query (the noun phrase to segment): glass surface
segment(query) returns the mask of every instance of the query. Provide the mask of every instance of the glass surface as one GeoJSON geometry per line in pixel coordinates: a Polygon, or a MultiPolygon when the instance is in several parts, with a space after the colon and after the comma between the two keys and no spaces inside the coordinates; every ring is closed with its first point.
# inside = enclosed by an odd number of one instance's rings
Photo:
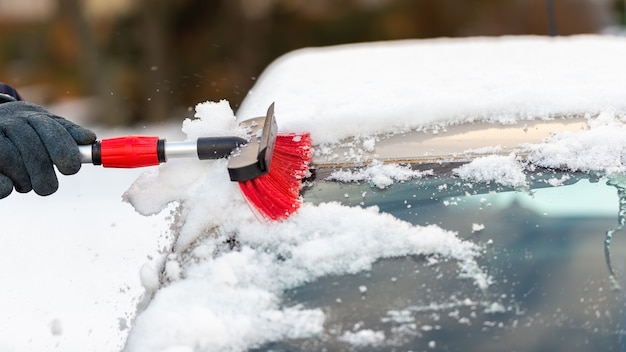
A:
{"type": "Polygon", "coordinates": [[[283,304],[322,309],[326,315],[324,334],[305,340],[285,340],[261,346],[257,351],[515,351],[626,351],[626,295],[617,286],[626,287],[626,235],[620,229],[618,186],[607,184],[607,179],[594,179],[585,174],[535,173],[530,190],[518,191],[487,184],[473,184],[448,176],[437,176],[394,185],[382,191],[364,184],[345,184],[315,181],[304,193],[305,201],[314,203],[332,201],[358,206],[378,205],[381,210],[411,223],[421,225],[435,224],[444,229],[456,231],[460,237],[481,245],[485,249],[477,261],[495,280],[487,290],[480,290],[471,280],[459,278],[457,264],[452,260],[413,256],[378,260],[370,271],[352,275],[330,276],[285,292],[283,304]],[[357,347],[337,339],[343,332],[359,330],[385,331],[384,345],[357,347]],[[605,240],[610,229],[616,230],[605,254],[605,240]],[[548,184],[558,181],[563,185],[554,188],[548,184]],[[365,294],[354,287],[367,286],[365,294]],[[615,280],[609,273],[615,271],[615,280]]]}

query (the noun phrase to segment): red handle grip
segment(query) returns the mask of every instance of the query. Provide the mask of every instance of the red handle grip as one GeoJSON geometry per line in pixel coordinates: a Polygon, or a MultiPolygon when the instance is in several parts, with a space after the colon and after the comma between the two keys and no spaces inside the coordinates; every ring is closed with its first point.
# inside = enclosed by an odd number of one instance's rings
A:
{"type": "Polygon", "coordinates": [[[130,136],[103,139],[100,143],[100,150],[102,166],[116,168],[132,168],[157,165],[162,161],[159,154],[164,154],[159,152],[159,138],[152,136],[140,136],[132,135],[130,136]]]}

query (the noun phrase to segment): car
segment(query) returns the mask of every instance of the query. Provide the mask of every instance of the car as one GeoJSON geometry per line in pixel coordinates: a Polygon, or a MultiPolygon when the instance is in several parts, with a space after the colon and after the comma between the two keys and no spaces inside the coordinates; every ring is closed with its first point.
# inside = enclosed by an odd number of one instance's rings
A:
{"type": "MultiPolygon", "coordinates": [[[[310,133],[314,147],[309,176],[303,182],[300,209],[284,221],[269,221],[257,216],[221,177],[225,163],[219,160],[203,166],[163,167],[159,172],[139,179],[126,196],[139,212],[154,213],[174,202],[172,250],[162,257],[161,269],[145,276],[159,281],[132,325],[126,347],[129,352],[173,348],[236,351],[450,351],[623,350],[624,278],[624,175],[626,96],[621,84],[626,78],[621,59],[626,49],[624,38],[608,36],[515,37],[412,40],[305,49],[285,55],[267,68],[236,113],[238,122],[257,117],[274,101],[279,132],[310,133]],[[143,190],[156,188],[173,191],[157,195],[143,190]],[[177,194],[173,185],[184,184],[177,194]]],[[[223,102],[200,105],[196,119],[184,125],[190,135],[235,118],[223,102]]]]}

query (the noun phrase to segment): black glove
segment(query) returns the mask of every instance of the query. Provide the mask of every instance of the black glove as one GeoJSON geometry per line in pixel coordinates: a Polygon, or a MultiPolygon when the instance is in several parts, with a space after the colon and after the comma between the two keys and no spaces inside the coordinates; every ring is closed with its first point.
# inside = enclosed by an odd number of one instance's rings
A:
{"type": "MultiPolygon", "coordinates": [[[[8,196],[14,187],[18,192],[25,193],[33,190],[40,195],[48,195],[54,193],[58,188],[58,181],[52,164],[63,174],[68,175],[77,173],[81,166],[81,158],[77,145],[92,144],[97,136],[91,131],[75,124],[61,117],[53,115],[41,107],[24,101],[9,101],[0,104],[0,199],[8,196]]],[[[9,100],[5,95],[5,100],[9,100]]]]}

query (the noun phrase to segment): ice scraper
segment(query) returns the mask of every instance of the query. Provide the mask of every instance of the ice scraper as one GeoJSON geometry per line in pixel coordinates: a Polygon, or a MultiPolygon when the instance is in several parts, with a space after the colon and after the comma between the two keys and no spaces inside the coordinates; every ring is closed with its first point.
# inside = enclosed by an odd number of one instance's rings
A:
{"type": "Polygon", "coordinates": [[[172,158],[196,158],[200,160],[228,158],[228,172],[231,180],[239,183],[240,189],[249,202],[267,218],[275,220],[284,219],[297,210],[299,206],[299,192],[302,181],[306,174],[311,158],[311,141],[309,133],[278,133],[273,104],[268,109],[266,115],[244,121],[240,124],[250,130],[248,139],[234,136],[218,137],[201,137],[194,141],[186,141],[170,142],[155,136],[139,136],[135,135],[105,139],[86,146],[79,146],[82,162],[113,168],[133,168],[158,165],[172,158]]]}

